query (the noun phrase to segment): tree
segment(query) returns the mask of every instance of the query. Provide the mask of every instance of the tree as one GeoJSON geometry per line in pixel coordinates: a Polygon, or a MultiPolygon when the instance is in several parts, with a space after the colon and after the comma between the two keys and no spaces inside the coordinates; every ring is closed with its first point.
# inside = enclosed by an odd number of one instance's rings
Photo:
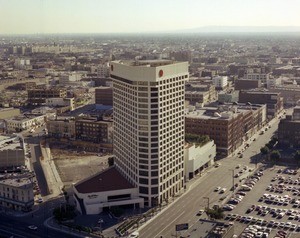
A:
{"type": "Polygon", "coordinates": [[[275,151],[272,151],[270,156],[271,160],[275,162],[276,161],[280,159],[281,157],[281,155],[279,151],[277,150],[273,150],[275,151]]]}
{"type": "Polygon", "coordinates": [[[270,149],[266,146],[265,146],[261,148],[260,151],[261,153],[265,155],[269,153],[270,151],[270,149]]]}
{"type": "Polygon", "coordinates": [[[211,218],[218,219],[222,219],[224,216],[223,209],[219,207],[214,207],[213,209],[207,208],[206,207],[206,211],[205,209],[207,215],[211,218]]]}

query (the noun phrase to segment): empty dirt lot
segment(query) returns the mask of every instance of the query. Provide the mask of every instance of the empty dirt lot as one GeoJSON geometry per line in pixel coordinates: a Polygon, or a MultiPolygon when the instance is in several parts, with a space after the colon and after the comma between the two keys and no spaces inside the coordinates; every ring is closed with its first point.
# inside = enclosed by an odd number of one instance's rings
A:
{"type": "Polygon", "coordinates": [[[63,183],[65,184],[66,188],[70,187],[72,184],[77,182],[99,172],[104,169],[108,167],[107,160],[111,155],[105,155],[101,157],[94,153],[78,153],[75,151],[63,149],[53,148],[51,150],[52,156],[59,174],[63,183]]]}

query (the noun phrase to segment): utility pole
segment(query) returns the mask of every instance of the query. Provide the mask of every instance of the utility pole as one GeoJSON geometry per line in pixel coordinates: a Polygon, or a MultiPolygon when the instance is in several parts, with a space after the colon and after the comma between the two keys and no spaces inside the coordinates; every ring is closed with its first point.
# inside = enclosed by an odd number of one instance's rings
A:
{"type": "Polygon", "coordinates": [[[234,169],[230,169],[231,172],[232,170],[232,188],[233,194],[235,190],[234,177],[234,169]]]}

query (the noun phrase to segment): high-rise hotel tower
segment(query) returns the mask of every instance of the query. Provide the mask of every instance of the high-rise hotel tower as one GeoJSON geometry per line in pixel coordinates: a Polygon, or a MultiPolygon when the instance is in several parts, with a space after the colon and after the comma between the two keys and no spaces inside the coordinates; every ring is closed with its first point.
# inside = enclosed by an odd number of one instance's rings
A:
{"type": "Polygon", "coordinates": [[[143,198],[146,206],[152,206],[160,204],[176,194],[184,187],[184,91],[185,81],[189,78],[187,62],[175,62],[167,60],[155,60],[153,61],[115,61],[111,63],[111,76],[113,81],[114,152],[116,168],[135,186],[139,188],[139,196],[143,198]]]}

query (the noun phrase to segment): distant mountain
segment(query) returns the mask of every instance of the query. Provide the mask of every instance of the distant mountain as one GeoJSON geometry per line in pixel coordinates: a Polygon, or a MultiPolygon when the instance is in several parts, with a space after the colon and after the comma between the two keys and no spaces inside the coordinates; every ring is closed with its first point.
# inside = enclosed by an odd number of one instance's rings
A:
{"type": "Polygon", "coordinates": [[[175,31],[178,33],[214,33],[222,32],[220,33],[227,32],[235,32],[239,33],[254,32],[300,32],[300,26],[205,26],[203,27],[181,30],[175,31]]]}

